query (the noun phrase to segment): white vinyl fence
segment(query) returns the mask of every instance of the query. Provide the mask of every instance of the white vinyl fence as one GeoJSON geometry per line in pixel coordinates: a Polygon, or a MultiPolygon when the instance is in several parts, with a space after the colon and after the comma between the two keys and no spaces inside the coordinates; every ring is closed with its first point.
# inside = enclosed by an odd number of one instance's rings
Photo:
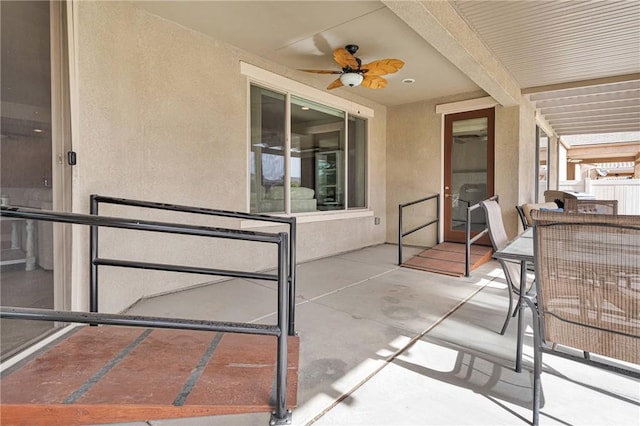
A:
{"type": "Polygon", "coordinates": [[[597,180],[589,179],[577,181],[561,181],[558,189],[562,190],[584,192],[594,195],[596,199],[607,200],[618,200],[618,213],[628,215],[640,215],[640,179],[599,179],[597,180]]]}

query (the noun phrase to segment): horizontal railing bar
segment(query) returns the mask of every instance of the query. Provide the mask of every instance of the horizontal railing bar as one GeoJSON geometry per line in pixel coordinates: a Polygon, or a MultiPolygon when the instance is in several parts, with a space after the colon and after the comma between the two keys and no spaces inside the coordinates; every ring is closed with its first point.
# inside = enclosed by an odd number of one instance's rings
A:
{"type": "Polygon", "coordinates": [[[480,238],[488,233],[488,229],[485,228],[484,230],[480,232],[475,236],[471,239],[469,241],[470,245],[471,244],[480,239],[480,238]]]}
{"type": "Polygon", "coordinates": [[[296,274],[296,217],[285,217],[225,210],[211,209],[182,205],[121,198],[92,194],[90,196],[92,208],[91,214],[98,215],[98,204],[102,203],[147,208],[180,212],[242,219],[285,224],[289,225],[289,236],[290,240],[289,249],[289,267],[288,282],[290,287],[289,314],[290,323],[289,328],[289,334],[294,335],[295,314],[296,274]]]}
{"type": "Polygon", "coordinates": [[[154,263],[121,260],[113,259],[98,258],[93,261],[93,265],[98,265],[120,267],[124,267],[138,269],[156,270],[187,273],[211,275],[240,278],[246,278],[273,281],[278,281],[278,275],[228,270],[189,266],[154,263]]]}
{"type": "Polygon", "coordinates": [[[429,200],[435,198],[437,198],[439,194],[433,194],[433,195],[420,199],[402,204],[398,205],[403,208],[412,205],[417,204],[421,202],[429,200]]]}
{"type": "Polygon", "coordinates": [[[435,219],[425,224],[419,226],[407,232],[402,234],[402,237],[404,237],[425,227],[438,222],[438,219],[435,219]]]}
{"type": "MultiPolygon", "coordinates": [[[[587,365],[593,366],[604,369],[637,379],[640,379],[640,372],[636,370],[631,369],[631,367],[628,369],[623,366],[618,366],[608,363],[591,359],[585,359],[582,351],[582,356],[573,355],[551,347],[545,346],[541,347],[542,352],[574,361],[587,365]]],[[[634,400],[633,404],[638,404],[634,400]]]]}
{"type": "Polygon", "coordinates": [[[468,211],[472,211],[476,209],[481,207],[480,203],[477,203],[473,205],[468,207],[468,211]]]}
{"type": "Polygon", "coordinates": [[[426,197],[402,204],[399,204],[398,221],[398,265],[402,265],[403,237],[411,234],[432,224],[438,224],[436,228],[436,244],[439,244],[439,225],[440,202],[439,194],[437,193],[426,197]],[[436,199],[436,219],[421,225],[407,232],[403,233],[403,208],[430,200],[436,199]]]}
{"type": "Polygon", "coordinates": [[[165,203],[153,202],[112,197],[97,195],[92,195],[93,199],[99,202],[111,204],[132,206],[158,209],[163,210],[183,212],[218,216],[252,220],[274,222],[290,224],[295,220],[294,218],[273,216],[261,214],[254,214],[242,212],[203,208],[165,203]]]}
{"type": "Polygon", "coordinates": [[[117,314],[80,312],[74,311],[58,311],[45,309],[10,307],[0,306],[0,318],[54,321],[74,323],[82,323],[127,326],[205,331],[216,331],[234,333],[267,335],[280,336],[281,330],[275,325],[212,321],[177,318],[157,317],[117,314]]]}
{"type": "Polygon", "coordinates": [[[278,243],[281,238],[276,234],[201,226],[140,220],[114,217],[50,211],[9,206],[1,206],[0,211],[0,216],[68,223],[137,230],[179,234],[261,242],[278,243]]]}

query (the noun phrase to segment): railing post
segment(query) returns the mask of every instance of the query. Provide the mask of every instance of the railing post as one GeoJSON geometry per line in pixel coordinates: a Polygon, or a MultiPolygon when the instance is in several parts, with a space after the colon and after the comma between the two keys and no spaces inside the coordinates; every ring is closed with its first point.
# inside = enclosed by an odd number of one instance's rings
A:
{"type": "Polygon", "coordinates": [[[402,241],[403,235],[402,231],[403,223],[402,217],[403,209],[402,205],[399,205],[399,213],[398,234],[398,242],[399,240],[398,249],[398,265],[402,265],[402,241]]]}
{"type": "Polygon", "coordinates": [[[436,201],[436,226],[437,224],[436,233],[436,245],[440,243],[440,194],[437,194],[436,201]]]}
{"type": "Polygon", "coordinates": [[[465,277],[470,277],[470,248],[471,244],[470,240],[471,236],[471,205],[467,205],[465,235],[465,277]]]}
{"type": "Polygon", "coordinates": [[[288,336],[295,336],[295,313],[296,305],[295,307],[296,287],[296,218],[292,216],[289,228],[290,226],[289,237],[289,281],[289,317],[288,336]]]}
{"type": "MultiPolygon", "coordinates": [[[[98,257],[98,226],[92,225],[90,227],[90,308],[90,312],[98,312],[98,265],[94,262],[98,257]]],[[[92,194],[90,198],[90,215],[98,215],[98,202],[96,194],[92,194]]]]}
{"type": "Polygon", "coordinates": [[[404,236],[409,235],[419,230],[435,223],[437,225],[436,234],[436,244],[440,243],[440,234],[439,230],[440,222],[440,194],[436,194],[410,202],[402,204],[399,204],[398,219],[398,266],[402,265],[403,257],[403,245],[402,241],[404,236]],[[436,199],[436,219],[419,226],[407,232],[403,232],[403,208],[409,206],[435,199],[436,199]]]}
{"type": "Polygon", "coordinates": [[[287,264],[287,233],[279,233],[278,252],[278,327],[280,331],[277,343],[276,384],[276,409],[272,414],[270,422],[271,425],[285,425],[291,423],[291,412],[286,409],[287,389],[286,383],[287,377],[288,334],[285,331],[288,325],[288,310],[289,302],[288,293],[287,264]]]}
{"type": "MultiPolygon", "coordinates": [[[[295,335],[295,305],[296,283],[296,218],[283,218],[258,214],[253,214],[242,212],[201,208],[163,203],[108,197],[93,194],[91,197],[92,203],[97,200],[96,207],[96,215],[97,213],[97,206],[100,202],[104,203],[155,209],[192,213],[252,220],[272,222],[289,225],[290,236],[289,253],[289,273],[288,277],[289,289],[289,310],[290,308],[288,331],[289,335],[295,335]]],[[[96,289],[97,287],[97,269],[96,271],[96,289]]],[[[97,233],[96,235],[96,245],[97,243],[97,233]]]]}

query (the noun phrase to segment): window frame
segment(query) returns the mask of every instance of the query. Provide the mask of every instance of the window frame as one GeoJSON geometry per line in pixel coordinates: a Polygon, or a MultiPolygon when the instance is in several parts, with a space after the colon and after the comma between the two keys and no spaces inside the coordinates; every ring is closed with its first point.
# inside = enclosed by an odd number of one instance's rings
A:
{"type": "MultiPolygon", "coordinates": [[[[290,184],[291,138],[291,97],[293,96],[321,104],[344,112],[344,129],[345,139],[343,172],[345,177],[344,187],[345,191],[344,208],[334,210],[302,212],[291,213],[291,192],[288,184],[284,185],[285,193],[284,212],[262,213],[276,216],[295,217],[299,218],[298,222],[313,222],[322,220],[341,219],[353,217],[373,216],[373,212],[369,209],[370,196],[369,137],[371,133],[371,120],[374,116],[373,110],[369,108],[270,72],[241,61],[241,74],[247,77],[247,154],[246,165],[249,166],[251,159],[251,87],[255,86],[284,95],[285,99],[285,182],[290,184]],[[350,117],[366,120],[365,173],[366,177],[365,186],[365,206],[350,208],[348,204],[348,157],[349,143],[348,138],[350,117]]],[[[251,212],[251,168],[247,166],[247,176],[246,180],[247,196],[246,209],[251,212]]],[[[253,227],[257,224],[252,221],[243,221],[242,227],[253,227]]]]}

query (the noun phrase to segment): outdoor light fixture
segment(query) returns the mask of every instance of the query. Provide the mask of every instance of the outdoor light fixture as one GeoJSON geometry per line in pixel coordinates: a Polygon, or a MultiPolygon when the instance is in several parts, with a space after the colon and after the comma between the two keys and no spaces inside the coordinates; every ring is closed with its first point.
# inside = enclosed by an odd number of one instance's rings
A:
{"type": "Polygon", "coordinates": [[[340,81],[346,86],[353,87],[358,86],[362,83],[363,79],[362,75],[358,73],[354,73],[350,72],[352,73],[345,73],[340,76],[340,81]]]}

